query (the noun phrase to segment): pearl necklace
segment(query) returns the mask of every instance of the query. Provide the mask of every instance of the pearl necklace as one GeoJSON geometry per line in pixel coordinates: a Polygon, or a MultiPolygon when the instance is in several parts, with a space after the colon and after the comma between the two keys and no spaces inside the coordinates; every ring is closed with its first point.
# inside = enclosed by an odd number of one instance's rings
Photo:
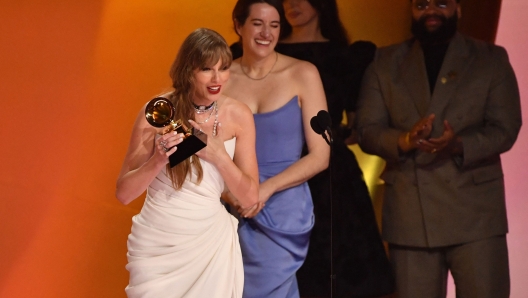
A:
{"type": "MultiPolygon", "coordinates": [[[[213,125],[213,136],[216,136],[217,132],[218,118],[218,108],[216,100],[208,109],[211,109],[211,111],[209,115],[204,121],[200,122],[196,121],[197,124],[204,124],[208,122],[208,121],[211,117],[214,111],[215,117],[215,119],[213,125]]],[[[199,114],[200,114],[198,111],[196,112],[199,114]]]]}

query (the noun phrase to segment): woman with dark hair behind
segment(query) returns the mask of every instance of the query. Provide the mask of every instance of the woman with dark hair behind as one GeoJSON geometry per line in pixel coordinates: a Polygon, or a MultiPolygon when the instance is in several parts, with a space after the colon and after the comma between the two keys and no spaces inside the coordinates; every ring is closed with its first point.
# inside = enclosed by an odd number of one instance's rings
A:
{"type": "Polygon", "coordinates": [[[239,235],[244,265],[244,297],[281,298],[299,298],[296,273],[303,263],[307,253],[310,234],[313,224],[313,206],[307,180],[328,166],[330,149],[323,139],[310,128],[310,118],[327,107],[321,80],[316,68],[310,63],[279,54],[274,49],[279,39],[284,20],[282,0],[238,0],[233,11],[233,19],[236,32],[240,36],[244,54],[238,59],[234,60],[231,69],[232,76],[225,93],[247,104],[254,114],[256,132],[256,147],[260,181],[259,194],[259,208],[266,204],[254,218],[242,218],[239,228],[239,235]],[[301,157],[302,149],[306,142],[307,153],[301,157]]]}
{"type": "Polygon", "coordinates": [[[372,60],[376,49],[372,42],[358,41],[349,46],[347,34],[339,18],[336,0],[283,0],[287,22],[284,36],[276,48],[278,52],[313,63],[317,68],[321,76],[331,117],[334,140],[330,168],[309,180],[309,184],[314,204],[315,224],[312,232],[307,259],[297,274],[301,296],[330,296],[330,239],[333,248],[334,297],[368,297],[387,294],[393,292],[393,280],[391,268],[380,237],[370,196],[361,171],[353,152],[348,149],[347,145],[356,143],[354,129],[354,112],[363,73],[372,60]],[[333,213],[330,217],[329,184],[331,178],[333,213]],[[347,111],[347,126],[342,126],[343,111],[347,111]],[[330,223],[333,223],[333,239],[330,238],[330,223]]]}
{"type": "Polygon", "coordinates": [[[207,146],[190,157],[171,168],[168,162],[169,156],[175,153],[183,140],[183,134],[174,131],[159,135],[159,131],[148,123],[145,117],[146,104],[141,110],[135,121],[127,153],[117,181],[116,196],[123,204],[127,204],[147,190],[145,201],[140,213],[132,218],[132,228],[128,240],[127,269],[130,273],[130,279],[126,291],[128,297],[179,297],[238,298],[242,296],[243,280],[243,271],[240,247],[237,235],[237,220],[227,212],[219,199],[226,185],[231,193],[241,199],[236,203],[244,210],[243,215],[252,216],[258,209],[258,171],[255,152],[255,131],[252,113],[247,106],[222,94],[223,87],[229,78],[229,69],[232,59],[230,51],[224,39],[214,31],[203,28],[194,31],[185,39],[170,70],[174,91],[164,95],[175,107],[173,120],[181,120],[187,128],[191,125],[207,135],[207,146]]]}

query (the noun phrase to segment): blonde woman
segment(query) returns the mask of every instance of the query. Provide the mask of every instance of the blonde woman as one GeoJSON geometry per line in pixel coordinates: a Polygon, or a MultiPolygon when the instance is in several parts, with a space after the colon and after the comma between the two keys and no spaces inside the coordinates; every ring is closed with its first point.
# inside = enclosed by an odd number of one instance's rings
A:
{"type": "Polygon", "coordinates": [[[144,107],[139,113],[134,126],[129,146],[117,184],[116,197],[126,205],[147,190],[147,195],[141,212],[132,218],[132,229],[128,239],[128,263],[126,267],[130,274],[130,280],[126,290],[128,297],[242,297],[243,275],[241,254],[237,233],[237,220],[226,211],[219,199],[226,185],[239,200],[238,204],[249,212],[257,208],[258,190],[258,174],[255,151],[255,130],[252,114],[247,106],[223,94],[224,86],[230,75],[231,53],[224,39],[217,33],[208,29],[197,29],[185,39],[170,72],[174,91],[165,95],[175,106],[175,119],[181,119],[208,134],[207,146],[196,154],[172,168],[167,165],[169,156],[177,151],[183,135],[172,132],[159,137],[155,129],[146,121],[144,107]]]}

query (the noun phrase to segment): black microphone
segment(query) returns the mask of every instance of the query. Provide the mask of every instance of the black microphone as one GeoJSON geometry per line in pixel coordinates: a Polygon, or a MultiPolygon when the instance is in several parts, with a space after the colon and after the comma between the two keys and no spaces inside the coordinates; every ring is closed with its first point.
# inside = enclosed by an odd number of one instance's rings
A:
{"type": "Polygon", "coordinates": [[[325,130],[321,127],[317,118],[317,116],[313,116],[310,121],[311,128],[318,134],[322,134],[324,131],[325,130]]]}
{"type": "Polygon", "coordinates": [[[328,144],[333,143],[333,140],[331,128],[331,118],[328,112],[324,110],[320,110],[316,116],[312,117],[310,124],[312,128],[317,134],[321,134],[327,143],[328,144]],[[327,132],[330,138],[328,141],[328,139],[325,132],[327,132]]]}
{"type": "Polygon", "coordinates": [[[327,137],[325,131],[326,129],[322,127],[321,128],[320,122],[317,115],[311,118],[310,123],[312,130],[318,134],[322,135],[323,139],[324,138],[328,145],[330,145],[330,142],[327,137]]]}
{"type": "Polygon", "coordinates": [[[322,110],[318,112],[317,117],[319,123],[321,127],[323,127],[328,130],[330,130],[331,124],[331,118],[328,112],[324,110],[322,110]]]}

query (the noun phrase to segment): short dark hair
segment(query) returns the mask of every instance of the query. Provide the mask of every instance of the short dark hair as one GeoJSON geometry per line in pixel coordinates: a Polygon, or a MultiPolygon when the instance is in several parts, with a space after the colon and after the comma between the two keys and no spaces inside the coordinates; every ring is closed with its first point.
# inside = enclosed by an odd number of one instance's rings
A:
{"type": "Polygon", "coordinates": [[[284,9],[282,4],[282,0],[238,0],[234,8],[232,13],[232,17],[234,24],[235,32],[238,34],[236,30],[236,21],[240,25],[244,25],[248,17],[250,12],[250,8],[253,4],[264,3],[269,5],[273,7],[278,11],[280,19],[280,23],[281,27],[279,39],[283,38],[285,32],[283,29],[288,26],[285,16],[284,9]]]}

